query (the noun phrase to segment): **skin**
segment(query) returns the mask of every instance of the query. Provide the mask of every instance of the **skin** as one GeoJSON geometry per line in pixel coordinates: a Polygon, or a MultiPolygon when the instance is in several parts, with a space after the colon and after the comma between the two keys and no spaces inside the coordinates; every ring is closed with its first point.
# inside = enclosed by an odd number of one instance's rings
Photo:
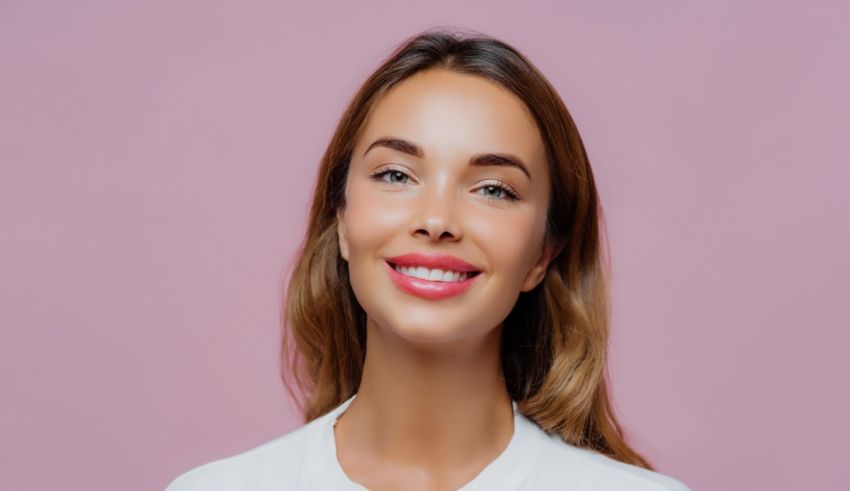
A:
{"type": "Polygon", "coordinates": [[[421,72],[395,86],[374,105],[354,149],[346,185],[346,207],[337,212],[340,252],[348,264],[352,287],[367,316],[367,351],[359,394],[334,425],[338,460],[348,478],[372,490],[394,489],[425,490],[457,489],[472,479],[505,449],[513,434],[513,411],[501,368],[499,341],[503,322],[522,291],[529,291],[541,282],[555,250],[543,241],[550,186],[543,141],[535,123],[521,100],[498,84],[483,78],[437,69],[421,72]],[[482,270],[472,287],[460,295],[431,301],[397,289],[386,272],[385,258],[416,251],[446,253],[458,256],[482,270]],[[531,178],[518,169],[505,166],[469,166],[470,156],[485,152],[510,154],[523,160],[531,178]],[[397,137],[416,143],[424,152],[422,158],[379,145],[363,155],[369,145],[379,137],[397,137]],[[520,198],[512,202],[505,192],[488,186],[506,182],[520,198]],[[385,169],[401,170],[406,176],[394,172],[376,178],[369,175],[385,169]]]}

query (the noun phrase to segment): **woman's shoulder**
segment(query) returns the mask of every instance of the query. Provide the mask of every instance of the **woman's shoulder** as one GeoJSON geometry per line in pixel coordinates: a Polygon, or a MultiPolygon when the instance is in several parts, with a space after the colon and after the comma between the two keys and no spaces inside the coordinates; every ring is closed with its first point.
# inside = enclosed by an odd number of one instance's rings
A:
{"type": "Polygon", "coordinates": [[[557,435],[544,433],[541,429],[543,443],[537,464],[537,487],[541,489],[554,489],[565,482],[587,484],[588,488],[597,491],[611,491],[627,489],[633,491],[692,491],[684,483],[670,476],[616,460],[598,452],[575,446],[566,442],[557,435]]]}
{"type": "Polygon", "coordinates": [[[297,482],[305,453],[320,420],[316,419],[283,435],[243,452],[211,461],[190,469],[177,476],[167,487],[165,491],[198,491],[251,490],[262,491],[278,488],[281,482],[297,482]]]}

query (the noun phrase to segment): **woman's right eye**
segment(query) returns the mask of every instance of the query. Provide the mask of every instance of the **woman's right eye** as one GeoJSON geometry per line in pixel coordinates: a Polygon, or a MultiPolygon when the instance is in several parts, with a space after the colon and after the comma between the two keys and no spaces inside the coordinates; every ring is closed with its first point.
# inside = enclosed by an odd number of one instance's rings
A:
{"type": "Polygon", "coordinates": [[[387,169],[385,170],[376,172],[371,175],[371,179],[382,181],[391,184],[402,184],[404,183],[403,179],[410,177],[407,174],[401,171],[394,169],[387,169]],[[385,179],[384,176],[389,176],[389,180],[385,179]],[[392,180],[396,178],[399,180],[392,180]]]}

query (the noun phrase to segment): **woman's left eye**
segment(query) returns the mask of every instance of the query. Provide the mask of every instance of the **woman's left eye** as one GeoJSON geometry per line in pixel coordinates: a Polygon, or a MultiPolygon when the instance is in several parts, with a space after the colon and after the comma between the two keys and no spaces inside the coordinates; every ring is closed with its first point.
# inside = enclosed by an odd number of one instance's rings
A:
{"type": "MultiPolygon", "coordinates": [[[[493,195],[484,193],[484,197],[490,200],[504,200],[515,201],[519,200],[519,196],[507,185],[497,182],[493,182],[480,187],[479,190],[495,191],[502,194],[493,195]]],[[[403,179],[408,179],[411,177],[404,172],[396,169],[386,169],[372,174],[370,176],[373,180],[380,181],[390,184],[404,184],[403,179]],[[390,180],[385,179],[384,176],[390,176],[390,180]],[[393,180],[393,177],[396,177],[400,180],[393,180]]]]}
{"type": "MultiPolygon", "coordinates": [[[[500,200],[506,199],[512,201],[516,201],[519,199],[518,195],[514,192],[508,186],[501,184],[495,183],[491,183],[483,186],[478,189],[485,190],[493,190],[502,192],[502,197],[496,197],[495,199],[500,200]]],[[[494,199],[488,196],[484,196],[490,199],[494,199]]]]}

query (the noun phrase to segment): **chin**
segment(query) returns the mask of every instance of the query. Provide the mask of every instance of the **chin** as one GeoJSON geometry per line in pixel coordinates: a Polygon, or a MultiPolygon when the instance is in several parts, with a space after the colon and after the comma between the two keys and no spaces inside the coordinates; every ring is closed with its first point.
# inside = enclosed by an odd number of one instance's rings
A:
{"type": "Polygon", "coordinates": [[[439,319],[435,319],[431,322],[419,323],[414,323],[408,318],[396,323],[379,327],[391,334],[411,343],[428,344],[437,344],[450,342],[467,337],[470,333],[465,329],[460,326],[449,326],[446,322],[439,319]]]}
{"type": "Polygon", "coordinates": [[[413,329],[407,330],[395,329],[394,332],[400,337],[412,343],[424,344],[427,345],[440,344],[454,341],[460,337],[457,333],[447,333],[435,332],[422,329],[413,329]]]}

